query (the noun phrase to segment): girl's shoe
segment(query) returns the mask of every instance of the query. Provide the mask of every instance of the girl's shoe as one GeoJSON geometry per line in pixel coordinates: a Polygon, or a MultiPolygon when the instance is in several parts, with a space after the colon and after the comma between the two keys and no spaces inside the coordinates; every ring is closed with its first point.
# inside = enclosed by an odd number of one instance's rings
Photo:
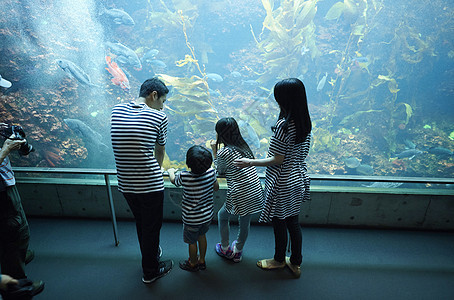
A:
{"type": "MultiPolygon", "coordinates": [[[[231,258],[235,263],[237,263],[241,262],[242,258],[242,251],[236,252],[236,253],[233,251],[231,258]]],[[[236,239],[232,244],[231,249],[235,249],[235,248],[237,241],[236,239]]]]}
{"type": "Polygon", "coordinates": [[[230,247],[226,250],[223,250],[221,244],[219,243],[217,243],[215,247],[215,250],[218,255],[225,258],[229,259],[233,256],[233,252],[231,247],[229,246],[230,247]]]}

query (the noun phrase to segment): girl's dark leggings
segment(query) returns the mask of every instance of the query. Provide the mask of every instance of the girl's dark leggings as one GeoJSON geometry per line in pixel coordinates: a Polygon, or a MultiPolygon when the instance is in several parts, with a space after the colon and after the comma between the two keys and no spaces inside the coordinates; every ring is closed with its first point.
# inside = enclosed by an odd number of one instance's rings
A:
{"type": "Polygon", "coordinates": [[[287,230],[290,235],[291,245],[291,253],[290,260],[293,265],[301,265],[302,261],[302,234],[301,227],[298,221],[298,215],[283,219],[279,219],[275,217],[272,220],[274,230],[275,240],[275,252],[274,259],[279,262],[285,262],[285,256],[288,239],[287,230]]]}

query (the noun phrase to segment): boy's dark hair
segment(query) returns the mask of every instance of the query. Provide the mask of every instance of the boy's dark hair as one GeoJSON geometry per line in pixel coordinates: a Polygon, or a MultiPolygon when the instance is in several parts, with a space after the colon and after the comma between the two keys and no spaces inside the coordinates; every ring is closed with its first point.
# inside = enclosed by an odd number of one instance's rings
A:
{"type": "Polygon", "coordinates": [[[155,77],[145,81],[141,86],[140,88],[139,97],[141,97],[145,98],[150,95],[153,91],[157,91],[158,98],[169,93],[169,89],[167,87],[164,82],[156,77],[155,77]]]}
{"type": "Polygon", "coordinates": [[[208,170],[211,166],[213,161],[211,152],[206,148],[202,146],[195,145],[189,148],[186,155],[186,162],[187,166],[191,169],[192,173],[197,174],[202,174],[208,170]]]}

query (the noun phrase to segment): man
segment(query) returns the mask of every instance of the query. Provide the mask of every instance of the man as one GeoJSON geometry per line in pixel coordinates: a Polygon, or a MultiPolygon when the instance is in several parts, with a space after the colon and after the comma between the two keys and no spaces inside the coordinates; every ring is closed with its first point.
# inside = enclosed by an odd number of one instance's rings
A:
{"type": "MultiPolygon", "coordinates": [[[[28,247],[30,234],[28,224],[21,202],[20,196],[15,185],[16,182],[8,156],[11,151],[19,149],[26,140],[13,140],[7,138],[0,149],[0,255],[1,273],[6,274],[17,279],[24,279],[27,277],[25,271],[26,254],[28,247]]],[[[43,290],[45,284],[41,281],[33,282],[29,282],[32,287],[31,296],[35,295],[43,290]]],[[[11,83],[0,76],[0,87],[5,88],[11,87],[11,83]]],[[[9,126],[4,123],[0,123],[0,133],[9,126]]]]}
{"type": "Polygon", "coordinates": [[[130,102],[116,105],[113,109],[111,119],[111,136],[116,165],[119,191],[122,192],[135,218],[138,238],[142,256],[143,282],[149,284],[169,273],[173,266],[173,260],[159,261],[159,239],[163,216],[164,183],[161,168],[165,153],[168,120],[166,114],[162,111],[164,102],[169,91],[165,84],[156,77],[145,81],[140,88],[139,99],[130,102]]]}

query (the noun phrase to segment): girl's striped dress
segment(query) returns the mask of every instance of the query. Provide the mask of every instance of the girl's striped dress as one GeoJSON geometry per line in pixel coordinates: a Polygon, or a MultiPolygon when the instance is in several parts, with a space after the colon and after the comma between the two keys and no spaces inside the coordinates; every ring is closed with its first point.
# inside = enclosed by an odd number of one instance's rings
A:
{"type": "Polygon", "coordinates": [[[228,213],[241,216],[260,212],[263,207],[263,190],[255,167],[239,168],[233,165],[233,161],[243,157],[242,154],[232,147],[227,146],[220,149],[217,153],[217,157],[215,161],[216,168],[219,175],[225,175],[228,187],[225,204],[225,208],[228,213]]]}

